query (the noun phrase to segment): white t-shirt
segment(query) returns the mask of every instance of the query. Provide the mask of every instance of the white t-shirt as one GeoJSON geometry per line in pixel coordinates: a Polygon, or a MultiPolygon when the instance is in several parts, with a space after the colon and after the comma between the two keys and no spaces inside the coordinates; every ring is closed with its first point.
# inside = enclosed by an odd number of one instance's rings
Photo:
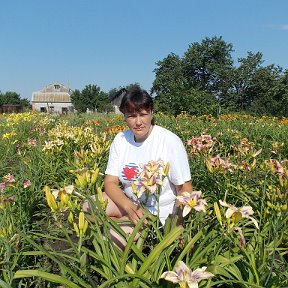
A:
{"type": "MultiPolygon", "coordinates": [[[[176,190],[174,185],[181,185],[191,180],[191,175],[186,150],[180,138],[170,131],[162,127],[155,125],[147,139],[141,143],[135,142],[133,133],[129,130],[118,133],[111,144],[108,163],[105,173],[106,174],[118,177],[123,186],[124,192],[131,200],[136,201],[137,197],[133,194],[131,184],[136,178],[137,174],[141,171],[140,164],[146,164],[151,160],[163,160],[165,164],[168,162],[170,163],[170,169],[168,175],[164,181],[164,185],[161,190],[159,200],[159,216],[162,223],[164,223],[167,217],[173,212],[176,196],[176,190]]],[[[154,196],[150,196],[145,206],[155,215],[157,214],[157,203],[154,196]]],[[[146,199],[144,194],[139,201],[146,199]]]]}

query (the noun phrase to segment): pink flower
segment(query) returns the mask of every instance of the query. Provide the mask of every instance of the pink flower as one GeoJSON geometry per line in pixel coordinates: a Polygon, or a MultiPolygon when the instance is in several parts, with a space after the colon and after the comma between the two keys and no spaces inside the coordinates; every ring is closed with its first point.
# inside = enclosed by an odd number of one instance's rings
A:
{"type": "Polygon", "coordinates": [[[155,161],[150,160],[147,164],[143,164],[139,166],[143,169],[142,170],[139,174],[138,173],[137,180],[133,182],[132,188],[133,192],[137,195],[138,198],[140,198],[144,192],[148,192],[150,194],[154,194],[156,193],[159,186],[163,186],[163,178],[167,175],[169,167],[169,165],[165,166],[164,161],[161,160],[155,161]]]}
{"type": "Polygon", "coordinates": [[[210,152],[212,148],[214,145],[214,141],[211,136],[211,135],[204,134],[199,137],[193,137],[189,140],[187,141],[187,145],[190,146],[191,146],[191,151],[194,155],[205,152],[210,152]]]}
{"type": "Polygon", "coordinates": [[[25,179],[22,184],[24,188],[26,188],[30,186],[31,186],[31,184],[30,180],[26,179],[25,179]]]}
{"type": "Polygon", "coordinates": [[[2,182],[1,184],[0,182],[0,191],[2,191],[7,185],[7,183],[6,182],[2,182]]]}
{"type": "Polygon", "coordinates": [[[235,165],[231,164],[228,160],[225,160],[220,157],[220,155],[216,155],[216,156],[210,159],[206,159],[206,165],[209,171],[211,172],[214,170],[226,171],[233,172],[232,168],[235,168],[235,165]]]}
{"type": "Polygon", "coordinates": [[[283,167],[280,162],[275,159],[270,159],[266,162],[269,164],[272,171],[273,172],[279,175],[280,176],[284,176],[285,172],[283,167]]]}
{"type": "Polygon", "coordinates": [[[9,173],[10,174],[5,175],[3,178],[3,180],[7,183],[14,183],[15,181],[15,180],[14,176],[9,173]]]}
{"type": "Polygon", "coordinates": [[[34,147],[38,146],[37,145],[37,140],[35,139],[29,139],[28,141],[28,145],[34,147]]]}
{"type": "Polygon", "coordinates": [[[177,196],[178,201],[183,205],[184,205],[183,213],[183,217],[184,217],[193,209],[200,212],[200,211],[205,212],[206,210],[207,203],[206,202],[204,199],[200,199],[202,192],[200,191],[192,191],[192,193],[187,192],[183,192],[180,196],[177,196]]]}

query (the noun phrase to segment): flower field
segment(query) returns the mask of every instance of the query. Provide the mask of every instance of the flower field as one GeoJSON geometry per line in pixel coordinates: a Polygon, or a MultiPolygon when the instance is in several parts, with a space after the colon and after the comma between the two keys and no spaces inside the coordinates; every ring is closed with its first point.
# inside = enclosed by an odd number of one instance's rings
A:
{"type": "MultiPolygon", "coordinates": [[[[255,117],[247,115],[221,115],[216,118],[210,115],[195,117],[183,114],[175,118],[161,114],[155,115],[156,123],[174,132],[183,140],[189,157],[194,192],[190,195],[183,195],[177,199],[183,206],[183,225],[177,225],[177,216],[169,218],[163,228],[156,217],[147,212],[136,226],[131,235],[125,235],[116,220],[108,219],[104,212],[106,204],[102,197],[103,179],[108,157],[110,144],[117,133],[127,128],[121,116],[112,114],[84,114],[63,116],[44,114],[23,113],[19,114],[0,115],[0,287],[180,287],[288,287],[288,118],[255,117]],[[126,238],[127,244],[123,251],[114,245],[111,239],[111,229],[126,238]],[[89,201],[92,208],[91,214],[81,211],[84,200],[89,201]],[[141,237],[134,243],[134,237],[141,229],[141,237]],[[97,195],[96,202],[90,200],[91,195],[97,195]]],[[[149,178],[138,192],[142,195],[145,189],[156,191],[162,185],[162,179],[158,178],[157,186],[149,187],[149,178]]]]}

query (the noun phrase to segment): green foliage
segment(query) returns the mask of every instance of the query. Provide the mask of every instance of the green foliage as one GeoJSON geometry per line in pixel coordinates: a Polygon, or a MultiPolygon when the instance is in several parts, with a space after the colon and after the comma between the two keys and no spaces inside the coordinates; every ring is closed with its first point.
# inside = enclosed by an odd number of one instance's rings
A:
{"type": "Polygon", "coordinates": [[[85,86],[85,88],[81,91],[77,90],[77,89],[72,93],[71,98],[72,103],[75,109],[79,112],[86,112],[87,109],[91,111],[104,112],[112,111],[112,107],[109,101],[108,94],[100,90],[102,89],[96,85],[92,85],[90,84],[85,86]]]}
{"type": "Polygon", "coordinates": [[[157,124],[168,128],[180,136],[188,152],[194,190],[200,191],[207,202],[206,212],[199,212],[193,209],[184,219],[182,226],[176,226],[177,216],[170,217],[163,228],[158,228],[156,218],[147,212],[129,236],[124,233],[119,222],[107,217],[100,200],[92,201],[89,197],[101,191],[110,143],[117,132],[125,129],[123,118],[110,114],[86,114],[68,115],[64,117],[41,114],[26,113],[0,116],[0,150],[2,157],[0,165],[1,188],[0,197],[0,286],[12,288],[21,287],[57,287],[61,285],[68,287],[176,287],[160,277],[164,271],[174,271],[179,261],[183,261],[193,270],[204,266],[215,276],[208,281],[204,280],[199,283],[199,287],[255,287],[260,288],[287,287],[288,250],[287,177],[282,178],[267,165],[270,159],[279,159],[287,172],[288,149],[285,145],[288,131],[287,118],[256,117],[247,115],[190,116],[187,112],[173,117],[159,113],[155,115],[157,124]],[[72,195],[68,206],[54,213],[47,204],[43,190],[45,185],[58,190],[68,185],[74,185],[76,193],[72,195]],[[234,230],[236,224],[226,217],[227,208],[220,206],[218,199],[237,207],[251,206],[254,212],[252,216],[259,224],[259,230],[249,218],[242,218],[236,225],[242,230],[234,230]],[[85,219],[89,224],[85,233],[79,234],[80,225],[79,221],[83,198],[87,198],[91,206],[91,213],[86,213],[85,219]],[[207,162],[217,155],[232,164],[231,170],[209,169],[207,162]],[[209,149],[203,149],[203,145],[191,145],[191,140],[205,134],[211,136],[213,143],[209,149]],[[127,245],[122,252],[111,240],[111,229],[126,238],[127,245]],[[8,174],[13,175],[16,181],[3,186],[4,179],[8,174]],[[25,189],[22,182],[28,178],[32,184],[25,189]],[[134,236],[141,231],[141,237],[134,243],[134,236]],[[96,173],[98,178],[92,184],[91,179],[96,173]],[[219,205],[219,210],[216,214],[215,203],[219,205]],[[142,228],[144,219],[149,223],[142,228]]]}
{"type": "Polygon", "coordinates": [[[165,97],[155,96],[155,112],[167,111],[165,112],[176,116],[183,112],[187,112],[192,115],[215,114],[218,112],[219,106],[217,102],[213,96],[207,92],[194,89],[186,90],[176,89],[169,94],[165,94],[165,97]]]}
{"type": "Polygon", "coordinates": [[[30,103],[27,99],[23,99],[19,97],[21,96],[15,92],[11,92],[9,91],[3,94],[2,94],[0,90],[0,106],[4,104],[19,104],[23,106],[21,107],[25,107],[29,108],[31,107],[30,103]]]}
{"type": "Polygon", "coordinates": [[[262,54],[258,52],[254,54],[249,51],[247,57],[239,58],[236,66],[232,60],[232,56],[233,48],[232,44],[227,43],[220,37],[214,37],[210,38],[206,37],[201,43],[196,42],[191,44],[182,58],[175,54],[171,53],[161,61],[156,62],[157,67],[154,71],[155,77],[151,91],[156,96],[158,112],[159,111],[176,115],[181,111],[185,111],[193,115],[197,110],[196,115],[207,113],[215,113],[215,107],[219,106],[217,110],[235,112],[250,112],[260,115],[266,114],[267,115],[287,116],[287,96],[287,71],[273,65],[263,66],[262,54]],[[201,100],[196,109],[191,107],[194,103],[196,93],[201,100]]]}

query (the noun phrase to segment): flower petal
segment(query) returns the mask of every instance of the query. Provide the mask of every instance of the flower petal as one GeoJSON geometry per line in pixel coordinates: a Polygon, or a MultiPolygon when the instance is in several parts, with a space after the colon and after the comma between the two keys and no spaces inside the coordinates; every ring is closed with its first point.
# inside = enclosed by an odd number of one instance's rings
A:
{"type": "Polygon", "coordinates": [[[189,288],[198,288],[198,283],[195,281],[191,282],[189,282],[187,283],[189,288]]]}
{"type": "Polygon", "coordinates": [[[185,205],[184,207],[182,216],[184,217],[191,211],[192,207],[188,205],[185,205]]]}
{"type": "Polygon", "coordinates": [[[197,282],[201,282],[199,281],[204,280],[209,279],[209,278],[214,276],[215,275],[210,272],[206,272],[207,267],[203,266],[202,268],[199,268],[194,271],[193,271],[191,276],[194,277],[197,282]]]}
{"type": "Polygon", "coordinates": [[[207,202],[203,199],[199,199],[197,205],[193,207],[196,211],[200,211],[205,212],[206,210],[207,202]]]}
{"type": "Polygon", "coordinates": [[[246,217],[248,218],[252,221],[256,228],[259,229],[258,223],[255,218],[251,217],[246,217]]]}
{"type": "Polygon", "coordinates": [[[58,196],[60,191],[56,189],[51,189],[51,192],[55,199],[57,199],[58,196]]]}
{"type": "Polygon", "coordinates": [[[66,192],[66,193],[71,194],[72,194],[72,193],[74,190],[74,185],[67,185],[69,186],[65,186],[64,189],[66,192]]]}
{"type": "Polygon", "coordinates": [[[246,218],[248,218],[248,216],[253,215],[254,211],[253,213],[253,210],[251,206],[244,206],[240,209],[240,213],[241,212],[243,217],[246,218]]]}
{"type": "Polygon", "coordinates": [[[228,208],[225,214],[225,215],[227,219],[232,217],[232,216],[236,211],[237,213],[237,208],[232,206],[231,208],[228,208]]]}
{"type": "Polygon", "coordinates": [[[219,200],[220,205],[224,207],[230,207],[230,204],[227,203],[221,200],[219,200]]]}
{"type": "Polygon", "coordinates": [[[178,274],[172,271],[169,271],[165,272],[159,277],[162,278],[173,283],[179,283],[178,274]]]}
{"type": "Polygon", "coordinates": [[[179,261],[175,269],[176,273],[179,275],[180,272],[184,273],[182,272],[184,271],[191,271],[191,270],[183,261],[179,261]]]}

